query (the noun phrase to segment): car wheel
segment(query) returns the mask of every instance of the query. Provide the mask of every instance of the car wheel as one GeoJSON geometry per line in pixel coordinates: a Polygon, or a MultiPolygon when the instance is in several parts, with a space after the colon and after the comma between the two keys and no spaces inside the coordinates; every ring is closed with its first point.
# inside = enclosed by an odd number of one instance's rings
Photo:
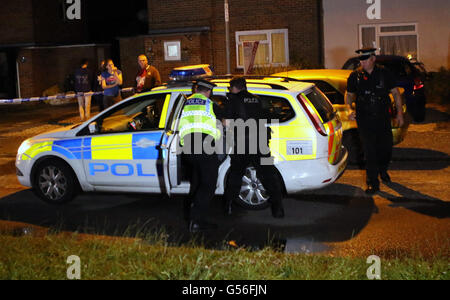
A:
{"type": "Polygon", "coordinates": [[[270,205],[269,200],[270,196],[260,180],[257,176],[256,168],[252,167],[248,167],[242,179],[242,183],[240,192],[238,197],[236,201],[238,205],[244,208],[251,210],[259,210],[266,209],[270,205]]]}
{"type": "Polygon", "coordinates": [[[78,191],[78,182],[74,173],[70,167],[64,162],[57,160],[46,160],[39,164],[36,170],[34,179],[33,190],[37,196],[41,198],[44,201],[48,203],[57,205],[67,203],[75,197],[78,191]]]}

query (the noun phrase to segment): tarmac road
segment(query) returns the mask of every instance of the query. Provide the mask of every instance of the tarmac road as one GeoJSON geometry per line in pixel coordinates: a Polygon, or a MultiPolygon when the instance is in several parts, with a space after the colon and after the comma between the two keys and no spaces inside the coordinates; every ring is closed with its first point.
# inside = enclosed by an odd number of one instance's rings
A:
{"type": "MultiPolygon", "coordinates": [[[[284,201],[287,216],[281,220],[273,219],[269,210],[259,211],[245,211],[240,209],[231,217],[222,216],[220,196],[213,200],[211,218],[221,227],[216,231],[201,236],[207,247],[220,247],[227,241],[234,240],[239,246],[262,247],[269,245],[278,246],[288,252],[318,252],[335,256],[347,255],[365,257],[375,254],[381,257],[420,254],[430,257],[438,253],[450,255],[450,116],[432,105],[425,123],[412,125],[405,141],[395,148],[390,174],[394,182],[388,186],[382,185],[381,192],[373,197],[364,195],[365,172],[351,165],[337,182],[324,189],[287,197],[284,201]]],[[[67,231],[77,231],[97,234],[134,236],[138,231],[153,230],[160,233],[163,228],[169,241],[178,244],[187,243],[190,239],[182,213],[182,197],[170,198],[158,195],[82,194],[69,204],[60,207],[50,206],[39,200],[30,190],[20,186],[15,176],[14,160],[17,149],[24,138],[77,121],[77,107],[73,105],[53,106],[40,104],[27,109],[22,107],[17,109],[0,107],[3,118],[0,122],[0,228],[9,221],[61,229],[67,231]]]]}

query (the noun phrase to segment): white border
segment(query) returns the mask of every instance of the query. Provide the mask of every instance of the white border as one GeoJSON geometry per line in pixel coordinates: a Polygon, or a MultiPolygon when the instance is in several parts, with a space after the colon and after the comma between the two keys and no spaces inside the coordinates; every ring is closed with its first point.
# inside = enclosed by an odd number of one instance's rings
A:
{"type": "Polygon", "coordinates": [[[164,55],[165,61],[180,61],[181,59],[181,41],[164,41],[164,55]],[[168,54],[168,47],[170,46],[177,46],[178,51],[178,55],[174,57],[170,57],[168,54]]]}

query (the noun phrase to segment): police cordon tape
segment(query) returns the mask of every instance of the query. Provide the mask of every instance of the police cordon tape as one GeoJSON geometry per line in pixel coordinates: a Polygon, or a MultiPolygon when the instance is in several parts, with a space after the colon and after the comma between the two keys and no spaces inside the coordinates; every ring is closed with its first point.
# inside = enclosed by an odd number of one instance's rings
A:
{"type": "MultiPolygon", "coordinates": [[[[104,90],[100,92],[76,93],[66,94],[61,94],[52,96],[38,97],[24,98],[4,99],[0,99],[0,105],[15,104],[43,101],[50,100],[56,100],[71,99],[83,96],[91,96],[104,94],[104,90]]],[[[129,87],[131,88],[127,88],[121,89],[121,92],[134,92],[134,87],[129,87]]]]}

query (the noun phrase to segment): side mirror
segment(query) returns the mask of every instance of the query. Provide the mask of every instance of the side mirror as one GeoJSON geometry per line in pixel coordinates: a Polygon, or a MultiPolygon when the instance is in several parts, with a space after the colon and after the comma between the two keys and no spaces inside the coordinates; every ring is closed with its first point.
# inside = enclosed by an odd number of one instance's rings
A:
{"type": "Polygon", "coordinates": [[[97,122],[93,122],[91,123],[90,123],[88,127],[89,129],[90,134],[94,134],[98,133],[98,129],[97,122]]]}

